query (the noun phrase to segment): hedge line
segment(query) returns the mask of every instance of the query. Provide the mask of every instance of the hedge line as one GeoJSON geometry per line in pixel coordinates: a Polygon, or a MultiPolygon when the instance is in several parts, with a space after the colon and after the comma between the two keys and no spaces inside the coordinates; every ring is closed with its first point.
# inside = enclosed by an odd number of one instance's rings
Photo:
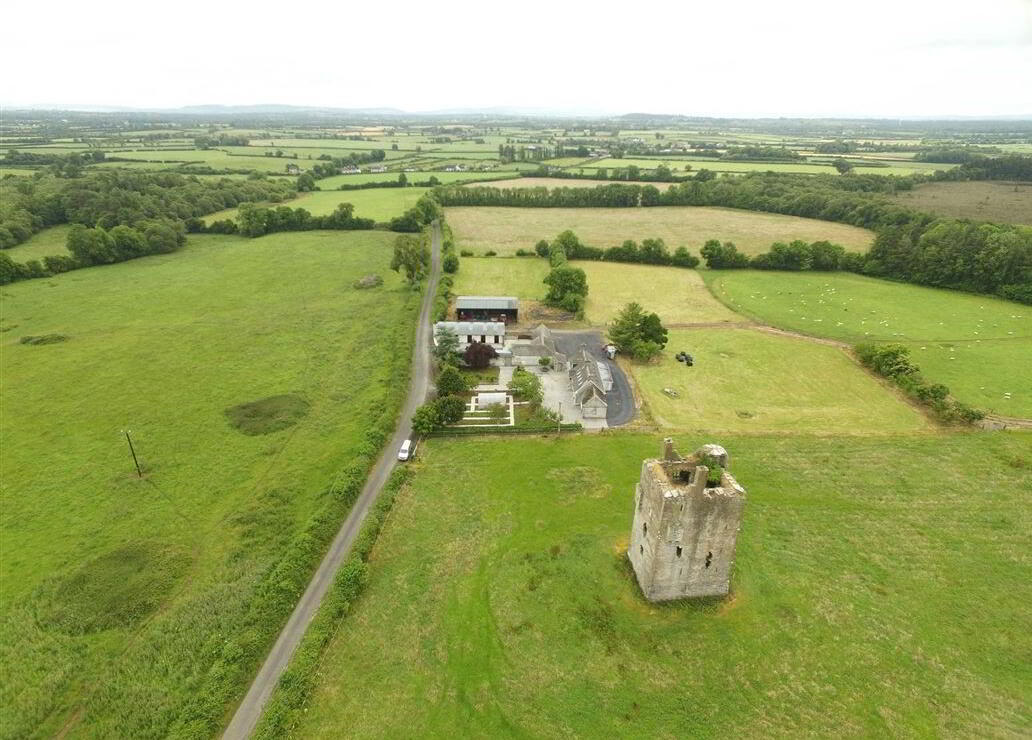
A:
{"type": "MultiPolygon", "coordinates": [[[[553,433],[557,430],[555,424],[546,426],[526,427],[465,427],[445,427],[425,435],[429,437],[452,436],[463,436],[489,434],[534,434],[553,433]]],[[[583,426],[579,423],[560,424],[560,431],[583,431],[583,426]]]]}
{"type": "Polygon", "coordinates": [[[293,539],[283,559],[264,572],[253,598],[251,609],[240,632],[227,638],[219,654],[210,665],[206,678],[184,709],[170,735],[208,738],[219,731],[225,720],[226,708],[239,698],[254,675],[262,659],[309,582],[313,571],[325,554],[328,545],[361,491],[370,470],[384,446],[393,434],[409,383],[411,350],[421,294],[412,292],[405,310],[406,317],[395,325],[395,343],[408,349],[391,353],[390,375],[385,385],[389,392],[383,403],[381,416],[367,429],[364,440],[350,463],[341,469],[322,495],[326,503],[309,521],[302,532],[293,539]]]}
{"type": "Polygon", "coordinates": [[[368,582],[368,559],[401,487],[411,476],[411,467],[403,466],[395,469],[382,493],[366,519],[350,554],[339,570],[316,616],[308,628],[301,644],[279,682],[267,705],[253,737],[273,739],[287,736],[294,730],[305,711],[316,683],[316,677],[325,651],[340,625],[340,620],[350,612],[368,582]]]}

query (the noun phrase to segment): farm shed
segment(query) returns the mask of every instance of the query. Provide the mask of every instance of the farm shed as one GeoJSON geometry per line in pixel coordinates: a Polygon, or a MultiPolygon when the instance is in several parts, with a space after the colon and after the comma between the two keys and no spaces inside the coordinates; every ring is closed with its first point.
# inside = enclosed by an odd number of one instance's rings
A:
{"type": "MultiPolygon", "coordinates": [[[[608,404],[605,400],[606,390],[606,381],[603,377],[600,368],[604,366],[595,359],[588,351],[586,347],[582,346],[580,356],[571,364],[570,373],[570,387],[577,405],[585,418],[605,418],[608,404]]],[[[606,367],[610,389],[612,386],[612,377],[606,367]]]]}
{"type": "Polygon", "coordinates": [[[437,345],[437,335],[439,330],[444,329],[450,330],[458,336],[460,349],[474,343],[485,343],[499,346],[504,344],[506,329],[505,324],[501,322],[490,322],[460,321],[458,322],[436,322],[434,326],[434,341],[437,345]]]}
{"type": "Polygon", "coordinates": [[[509,296],[459,296],[456,300],[456,307],[457,317],[460,321],[483,320],[510,323],[518,321],[519,302],[518,298],[509,296]]]}

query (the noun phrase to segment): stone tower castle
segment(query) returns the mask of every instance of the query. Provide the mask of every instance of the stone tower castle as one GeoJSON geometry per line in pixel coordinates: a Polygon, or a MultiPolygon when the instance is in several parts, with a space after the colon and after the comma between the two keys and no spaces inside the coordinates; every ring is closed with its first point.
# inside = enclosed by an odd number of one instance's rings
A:
{"type": "Polygon", "coordinates": [[[628,555],[643,593],[650,602],[695,597],[728,595],[737,536],[741,524],[746,492],[728,472],[730,460],[725,448],[711,444],[705,445],[688,458],[682,458],[675,450],[671,438],[663,441],[663,458],[644,460],[636,490],[632,531],[628,555]],[[701,463],[706,456],[719,462],[724,471],[717,486],[707,486],[708,468],[701,463]]]}

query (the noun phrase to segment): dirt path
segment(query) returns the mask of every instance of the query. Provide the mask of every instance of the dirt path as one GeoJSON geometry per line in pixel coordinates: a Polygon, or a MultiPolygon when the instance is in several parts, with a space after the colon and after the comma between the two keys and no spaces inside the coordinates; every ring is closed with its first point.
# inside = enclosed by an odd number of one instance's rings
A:
{"type": "Polygon", "coordinates": [[[403,441],[411,436],[411,418],[416,408],[424,402],[430,385],[431,314],[440,268],[441,231],[436,223],[432,232],[432,266],[421,308],[413,351],[412,370],[408,396],[402,409],[394,436],[385,447],[369,475],[361,493],[334,539],[328,551],[268,655],[223,735],[226,740],[243,740],[251,735],[260,720],[263,709],[316,613],[340,566],[348,555],[364,519],[397,463],[397,451],[403,441]]]}

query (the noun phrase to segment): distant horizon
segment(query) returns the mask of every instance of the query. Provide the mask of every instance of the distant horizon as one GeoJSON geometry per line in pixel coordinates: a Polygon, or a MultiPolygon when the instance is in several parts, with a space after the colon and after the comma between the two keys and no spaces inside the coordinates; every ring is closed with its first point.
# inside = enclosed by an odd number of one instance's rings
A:
{"type": "Polygon", "coordinates": [[[483,107],[469,106],[416,110],[389,105],[379,106],[342,106],[269,102],[229,104],[215,103],[198,103],[175,106],[138,106],[91,103],[2,103],[0,110],[6,112],[101,113],[202,115],[224,113],[231,114],[288,112],[327,112],[344,114],[396,116],[512,116],[516,117],[606,119],[635,116],[665,118],[733,120],[780,120],[905,121],[1032,121],[1032,112],[1013,114],[964,114],[950,113],[911,115],[884,115],[857,113],[831,114],[664,112],[645,110],[605,111],[586,109],[571,109],[498,105],[483,107]]]}

